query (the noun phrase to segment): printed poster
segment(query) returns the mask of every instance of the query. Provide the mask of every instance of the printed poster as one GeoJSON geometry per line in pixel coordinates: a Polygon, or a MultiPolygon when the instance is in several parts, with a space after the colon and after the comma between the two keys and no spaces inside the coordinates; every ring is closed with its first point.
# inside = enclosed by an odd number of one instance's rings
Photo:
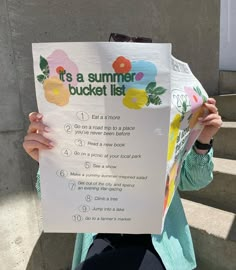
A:
{"type": "Polygon", "coordinates": [[[36,94],[39,112],[44,115],[43,122],[50,127],[50,132],[43,134],[55,143],[53,150],[40,151],[40,164],[43,224],[44,232],[62,232],[141,233],[161,233],[165,217],[178,184],[182,161],[202,129],[195,120],[204,113],[200,106],[207,100],[205,91],[189,69],[188,65],[172,57],[170,44],[113,43],[101,42],[79,43],[43,43],[33,44],[33,52],[36,94]]]}

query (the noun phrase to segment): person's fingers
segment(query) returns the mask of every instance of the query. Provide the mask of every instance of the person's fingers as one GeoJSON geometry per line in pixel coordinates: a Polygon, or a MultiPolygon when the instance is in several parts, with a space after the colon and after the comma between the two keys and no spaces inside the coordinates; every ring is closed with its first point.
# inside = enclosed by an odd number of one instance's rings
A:
{"type": "Polygon", "coordinates": [[[208,109],[209,113],[218,113],[218,110],[216,106],[214,105],[216,104],[205,103],[204,106],[208,109]]]}
{"type": "Polygon", "coordinates": [[[216,100],[213,98],[208,98],[207,103],[216,105],[216,100]]]}
{"type": "Polygon", "coordinates": [[[36,133],[30,133],[25,136],[23,144],[23,148],[25,149],[26,153],[28,153],[31,157],[37,161],[38,161],[39,157],[39,150],[42,150],[51,149],[54,147],[54,143],[48,139],[43,136],[42,134],[36,133]]]}
{"type": "Polygon", "coordinates": [[[33,141],[27,140],[23,142],[23,146],[26,152],[29,153],[33,151],[33,150],[37,150],[50,149],[54,147],[52,146],[46,145],[37,141],[33,141]]]}
{"type": "Polygon", "coordinates": [[[41,122],[31,122],[31,124],[30,124],[27,132],[28,134],[33,133],[40,132],[38,133],[43,132],[48,132],[50,131],[49,127],[48,127],[41,122]]]}
{"type": "Polygon", "coordinates": [[[44,132],[49,132],[50,130],[47,126],[42,123],[42,121],[43,115],[37,112],[33,112],[29,114],[29,118],[30,124],[28,128],[27,134],[24,139],[23,146],[23,147],[28,154],[34,159],[38,162],[39,156],[39,150],[48,149],[52,149],[54,146],[53,142],[52,142],[41,134],[44,132]]]}
{"type": "Polygon", "coordinates": [[[27,140],[23,142],[23,148],[25,149],[26,153],[30,155],[31,157],[37,161],[39,161],[39,150],[48,150],[52,148],[53,147],[46,146],[46,145],[41,143],[37,141],[29,141],[27,140]]]}
{"type": "Polygon", "coordinates": [[[30,122],[38,121],[42,120],[43,116],[43,115],[37,112],[33,112],[29,114],[29,118],[30,122]]]}
{"type": "Polygon", "coordinates": [[[201,124],[206,127],[207,126],[211,126],[216,128],[220,128],[222,126],[222,122],[221,118],[215,118],[213,119],[212,119],[208,121],[202,122],[201,124]]]}
{"type": "Polygon", "coordinates": [[[199,121],[203,123],[208,121],[211,120],[216,119],[220,119],[221,121],[221,116],[219,114],[215,113],[210,113],[212,114],[208,114],[207,116],[199,118],[199,121]]]}
{"type": "Polygon", "coordinates": [[[210,126],[212,123],[214,127],[215,126],[219,127],[223,124],[221,116],[217,113],[212,113],[204,117],[198,119],[200,123],[204,125],[205,126],[210,126]]]}
{"type": "Polygon", "coordinates": [[[29,153],[27,153],[28,155],[32,157],[32,158],[38,162],[39,162],[39,151],[36,149],[33,150],[29,153]]]}
{"type": "Polygon", "coordinates": [[[41,134],[37,133],[29,133],[31,134],[27,134],[24,139],[24,143],[26,141],[36,141],[49,147],[53,147],[54,145],[54,143],[50,140],[45,137],[41,134]]]}

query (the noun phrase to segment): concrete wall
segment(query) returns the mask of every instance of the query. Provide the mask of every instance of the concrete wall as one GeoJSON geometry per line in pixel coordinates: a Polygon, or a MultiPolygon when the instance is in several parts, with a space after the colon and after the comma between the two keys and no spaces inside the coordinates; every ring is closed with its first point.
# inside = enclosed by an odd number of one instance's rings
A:
{"type": "Polygon", "coordinates": [[[194,73],[200,80],[211,95],[217,94],[218,76],[219,36],[219,0],[178,0],[149,0],[145,1],[133,0],[126,1],[122,0],[111,1],[103,0],[54,0],[48,1],[24,0],[0,0],[0,107],[0,149],[1,153],[0,172],[0,232],[1,236],[0,247],[0,266],[1,270],[46,269],[69,269],[72,255],[74,235],[53,234],[41,235],[39,204],[34,188],[37,165],[24,152],[21,145],[28,125],[27,117],[29,112],[37,110],[34,90],[31,47],[31,42],[82,41],[107,41],[110,32],[118,32],[133,35],[152,37],[155,42],[173,42],[173,52],[175,56],[189,63],[194,73]]]}

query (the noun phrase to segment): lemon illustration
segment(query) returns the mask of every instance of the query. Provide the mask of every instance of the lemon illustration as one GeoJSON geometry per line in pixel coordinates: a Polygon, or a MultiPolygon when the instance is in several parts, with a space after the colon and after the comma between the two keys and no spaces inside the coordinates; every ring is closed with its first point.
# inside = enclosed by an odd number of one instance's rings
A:
{"type": "Polygon", "coordinates": [[[165,207],[169,207],[175,191],[175,181],[173,179],[170,181],[169,188],[169,192],[167,202],[167,206],[165,207]]]}
{"type": "Polygon", "coordinates": [[[172,157],[174,152],[176,143],[178,136],[181,122],[181,118],[182,118],[181,114],[176,114],[172,122],[171,123],[169,132],[168,141],[168,155],[167,159],[168,161],[171,160],[172,157]]]}
{"type": "Polygon", "coordinates": [[[170,203],[175,191],[175,182],[177,174],[179,164],[177,163],[179,162],[175,162],[171,169],[170,173],[169,174],[169,180],[170,178],[169,187],[169,195],[167,201],[167,207],[169,207],[170,203]]]}
{"type": "Polygon", "coordinates": [[[142,89],[143,90],[139,90],[134,88],[129,88],[126,93],[126,94],[123,99],[123,103],[127,108],[131,109],[135,109],[137,110],[143,108],[147,103],[148,99],[146,91],[142,89]]]}

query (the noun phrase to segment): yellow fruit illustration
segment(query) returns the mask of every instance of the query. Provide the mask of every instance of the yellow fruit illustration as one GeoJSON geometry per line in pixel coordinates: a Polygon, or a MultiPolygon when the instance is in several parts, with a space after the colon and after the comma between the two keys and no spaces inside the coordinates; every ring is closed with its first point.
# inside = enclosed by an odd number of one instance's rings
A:
{"type": "Polygon", "coordinates": [[[169,175],[170,181],[176,180],[174,179],[176,178],[179,164],[177,160],[173,165],[170,171],[169,175]]]}
{"type": "Polygon", "coordinates": [[[176,143],[178,136],[181,122],[181,118],[182,118],[181,114],[176,114],[172,122],[171,123],[169,132],[168,143],[168,155],[167,159],[168,161],[171,160],[172,157],[174,152],[176,143]]]}
{"type": "Polygon", "coordinates": [[[167,207],[169,207],[171,200],[174,194],[175,188],[175,182],[177,174],[179,164],[177,163],[179,162],[175,162],[171,169],[170,173],[169,174],[169,195],[167,201],[167,207]]]}
{"type": "Polygon", "coordinates": [[[203,116],[205,112],[204,106],[202,106],[194,113],[193,113],[190,119],[189,124],[189,128],[191,128],[191,129],[195,126],[198,121],[198,118],[203,116]]]}
{"type": "Polygon", "coordinates": [[[144,107],[147,103],[148,99],[147,94],[145,90],[138,90],[134,88],[129,88],[126,93],[125,97],[123,99],[123,104],[127,107],[131,109],[140,109],[144,107]]]}
{"type": "Polygon", "coordinates": [[[167,201],[167,207],[169,207],[174,194],[175,188],[175,181],[173,180],[171,180],[169,186],[169,193],[167,201]]]}
{"type": "Polygon", "coordinates": [[[68,89],[64,86],[63,82],[56,77],[50,77],[44,81],[43,85],[45,97],[48,102],[53,103],[59,106],[63,106],[67,104],[68,104],[70,95],[69,89],[68,89]]]}

